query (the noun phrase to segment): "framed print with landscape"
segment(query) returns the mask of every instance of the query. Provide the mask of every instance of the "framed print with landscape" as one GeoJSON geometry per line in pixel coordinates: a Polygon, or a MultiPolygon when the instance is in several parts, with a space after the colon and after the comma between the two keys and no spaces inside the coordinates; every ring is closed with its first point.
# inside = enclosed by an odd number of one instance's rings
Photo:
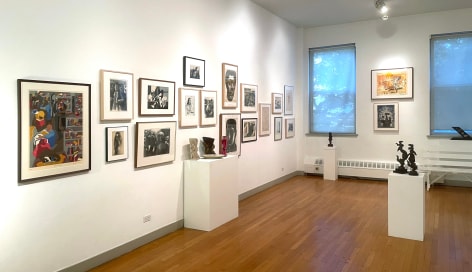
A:
{"type": "Polygon", "coordinates": [[[205,60],[184,56],[183,61],[183,84],[187,86],[201,87],[205,87],[205,60]]]}
{"type": "Polygon", "coordinates": [[[216,109],[217,101],[217,92],[215,91],[207,91],[201,90],[200,93],[200,126],[216,126],[217,120],[217,107],[216,109]]]}
{"type": "Polygon", "coordinates": [[[125,120],[131,120],[133,117],[133,74],[131,73],[110,71],[106,70],[100,70],[101,108],[100,115],[102,121],[125,120]]]}
{"type": "Polygon", "coordinates": [[[285,121],[285,138],[290,138],[294,137],[295,133],[295,119],[293,118],[286,118],[285,121]]]}
{"type": "Polygon", "coordinates": [[[399,109],[398,102],[394,102],[392,103],[374,103],[374,130],[381,131],[399,131],[399,122],[398,118],[399,114],[399,109]]]}
{"type": "Polygon", "coordinates": [[[270,124],[270,120],[271,104],[265,103],[259,103],[259,135],[262,136],[266,136],[270,135],[271,129],[270,124]]]}
{"type": "Polygon", "coordinates": [[[222,108],[237,108],[238,104],[238,66],[226,63],[222,63],[222,108]]]}
{"type": "Polygon", "coordinates": [[[176,122],[172,121],[168,122],[136,122],[136,144],[135,148],[136,152],[135,161],[135,167],[138,168],[147,166],[175,161],[176,129],[176,122]]]}
{"type": "Polygon", "coordinates": [[[294,100],[293,101],[294,91],[293,86],[284,85],[284,99],[283,103],[284,107],[284,114],[287,115],[291,115],[293,114],[294,100]]]}
{"type": "Polygon", "coordinates": [[[242,121],[242,129],[241,127],[242,135],[242,143],[250,142],[252,141],[256,141],[257,139],[257,118],[243,118],[242,121]]]}
{"type": "Polygon", "coordinates": [[[142,116],[175,115],[174,107],[175,103],[175,82],[151,79],[143,78],[138,79],[139,91],[139,114],[142,116]]]}
{"type": "Polygon", "coordinates": [[[68,174],[76,172],[87,171],[91,169],[91,160],[90,145],[91,129],[90,106],[91,84],[59,82],[22,79],[18,79],[19,139],[19,183],[29,182],[43,178],[64,174],[68,174]]]}
{"type": "Polygon", "coordinates": [[[275,114],[281,114],[283,109],[282,110],[283,101],[282,103],[283,97],[281,93],[272,93],[272,113],[275,114]]]}
{"type": "Polygon", "coordinates": [[[257,110],[258,96],[258,87],[257,85],[245,84],[241,83],[240,90],[241,88],[241,112],[249,113],[250,112],[256,112],[257,110]]]}
{"type": "Polygon", "coordinates": [[[128,126],[122,126],[118,127],[106,127],[106,161],[108,162],[120,160],[124,160],[128,158],[128,126]]]}
{"type": "Polygon", "coordinates": [[[406,68],[383,69],[371,70],[371,100],[380,99],[392,99],[413,98],[413,67],[404,67],[406,68]]]}
{"type": "Polygon", "coordinates": [[[281,117],[274,117],[274,141],[277,141],[282,140],[282,127],[283,121],[282,123],[283,118],[281,117]]]}
{"type": "MultiPolygon", "coordinates": [[[[228,155],[240,155],[240,142],[241,138],[240,133],[240,114],[220,114],[220,122],[219,135],[221,140],[224,135],[227,139],[227,151],[226,149],[228,155]]],[[[219,145],[219,153],[222,154],[221,144],[217,144],[219,145]]]]}
{"type": "Polygon", "coordinates": [[[179,128],[192,127],[197,127],[199,122],[198,113],[199,115],[199,91],[194,89],[189,89],[179,88],[179,95],[180,96],[179,103],[179,128]]]}

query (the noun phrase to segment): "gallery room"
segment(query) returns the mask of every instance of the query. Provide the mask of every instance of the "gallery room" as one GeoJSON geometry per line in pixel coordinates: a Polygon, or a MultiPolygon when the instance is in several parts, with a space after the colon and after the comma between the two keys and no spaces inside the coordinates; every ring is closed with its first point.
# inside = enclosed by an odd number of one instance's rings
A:
{"type": "Polygon", "coordinates": [[[471,161],[471,141],[449,139],[462,136],[452,129],[453,125],[472,133],[471,102],[472,71],[464,63],[470,63],[472,48],[472,4],[468,0],[440,1],[401,0],[311,1],[292,1],[234,0],[189,0],[17,1],[3,0],[0,6],[0,79],[6,123],[3,134],[3,173],[0,189],[0,271],[147,271],[470,271],[472,267],[471,161]],[[391,179],[392,174],[420,181],[422,213],[421,240],[389,236],[391,179]],[[455,151],[457,155],[443,174],[429,174],[428,168],[443,168],[431,152],[455,151]],[[202,227],[200,209],[206,205],[220,208],[202,227]],[[379,13],[383,2],[391,9],[385,14],[379,13]],[[408,172],[394,173],[402,163],[408,172]],[[216,183],[216,189],[204,185],[207,180],[216,183]],[[428,179],[436,184],[425,185],[428,179]]]}

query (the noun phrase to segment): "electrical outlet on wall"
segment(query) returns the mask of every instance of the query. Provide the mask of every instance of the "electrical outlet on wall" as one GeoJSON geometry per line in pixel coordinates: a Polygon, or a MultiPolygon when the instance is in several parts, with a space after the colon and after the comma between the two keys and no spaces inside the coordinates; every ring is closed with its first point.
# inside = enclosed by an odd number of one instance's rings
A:
{"type": "Polygon", "coordinates": [[[143,218],[143,223],[145,223],[151,221],[151,215],[145,215],[143,218]]]}

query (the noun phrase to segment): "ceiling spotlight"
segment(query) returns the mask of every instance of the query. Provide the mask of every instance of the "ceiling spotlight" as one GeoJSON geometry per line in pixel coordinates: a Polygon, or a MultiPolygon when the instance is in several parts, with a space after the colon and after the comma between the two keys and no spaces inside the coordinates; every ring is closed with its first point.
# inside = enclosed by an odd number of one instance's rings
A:
{"type": "Polygon", "coordinates": [[[388,11],[388,7],[386,5],[384,0],[375,0],[375,7],[379,10],[381,14],[386,14],[388,11]]]}

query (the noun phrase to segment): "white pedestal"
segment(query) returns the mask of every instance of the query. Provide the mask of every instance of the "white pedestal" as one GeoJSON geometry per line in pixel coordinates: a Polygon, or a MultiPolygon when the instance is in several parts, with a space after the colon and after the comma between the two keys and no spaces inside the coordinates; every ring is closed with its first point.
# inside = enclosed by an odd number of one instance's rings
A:
{"type": "Polygon", "coordinates": [[[388,176],[388,235],[390,236],[423,241],[424,239],[425,209],[425,178],[424,173],[419,173],[419,176],[411,176],[407,174],[397,174],[392,172],[388,176]]]}
{"type": "Polygon", "coordinates": [[[334,147],[325,147],[323,155],[323,179],[326,180],[337,180],[338,178],[338,171],[337,160],[336,147],[332,146],[334,147]]]}
{"type": "Polygon", "coordinates": [[[237,185],[238,179],[238,164],[236,156],[230,156],[220,159],[211,159],[189,160],[184,161],[184,227],[201,230],[209,231],[237,217],[238,217],[238,189],[237,185]]]}

